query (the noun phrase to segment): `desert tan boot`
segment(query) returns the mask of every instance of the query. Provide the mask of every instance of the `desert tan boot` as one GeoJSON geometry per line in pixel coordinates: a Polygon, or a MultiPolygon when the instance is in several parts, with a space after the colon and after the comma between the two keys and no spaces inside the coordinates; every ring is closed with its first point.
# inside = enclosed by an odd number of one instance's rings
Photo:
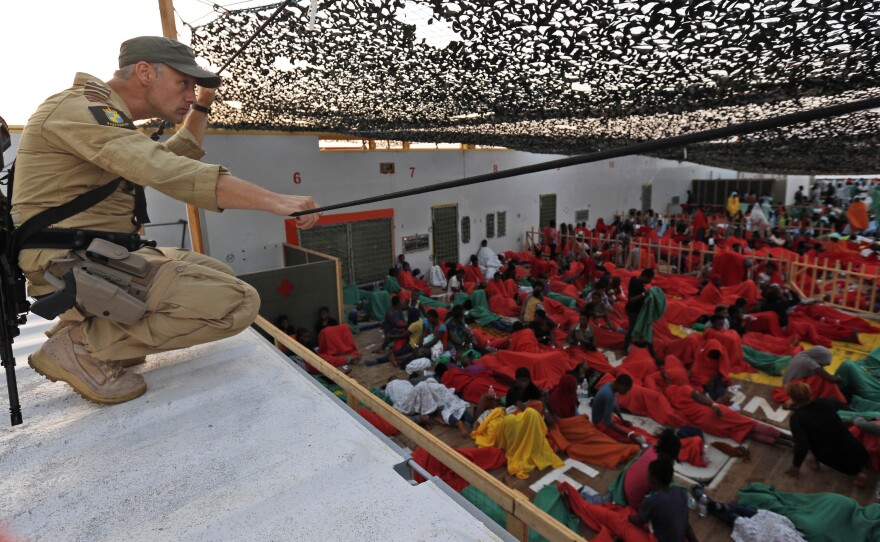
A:
{"type": "MultiPolygon", "coordinates": [[[[51,328],[45,331],[44,334],[49,338],[51,338],[59,332],[73,325],[78,325],[78,322],[60,321],[51,328]]],[[[140,356],[142,357],[123,359],[116,362],[124,368],[128,368],[142,364],[145,362],[145,356],[140,356]]]]}
{"type": "Polygon", "coordinates": [[[72,333],[78,336],[79,332],[78,326],[67,326],[57,331],[53,336],[28,358],[30,366],[40,374],[54,382],[60,380],[66,382],[83,398],[100,404],[115,404],[125,402],[140,396],[146,391],[146,384],[142,376],[124,370],[119,362],[105,362],[93,359],[82,345],[72,337],[72,333]]]}

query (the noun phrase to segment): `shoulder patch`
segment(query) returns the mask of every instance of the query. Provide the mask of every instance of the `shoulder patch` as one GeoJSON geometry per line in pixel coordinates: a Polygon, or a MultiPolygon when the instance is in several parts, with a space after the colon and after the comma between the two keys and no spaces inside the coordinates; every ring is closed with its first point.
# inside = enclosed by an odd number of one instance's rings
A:
{"type": "Polygon", "coordinates": [[[119,110],[108,106],[93,106],[88,109],[93,114],[99,125],[112,126],[123,128],[132,129],[136,128],[132,120],[119,110]]]}
{"type": "Polygon", "coordinates": [[[108,100],[111,94],[111,90],[101,83],[96,81],[88,80],[84,86],[84,96],[91,101],[104,101],[108,100]]]}

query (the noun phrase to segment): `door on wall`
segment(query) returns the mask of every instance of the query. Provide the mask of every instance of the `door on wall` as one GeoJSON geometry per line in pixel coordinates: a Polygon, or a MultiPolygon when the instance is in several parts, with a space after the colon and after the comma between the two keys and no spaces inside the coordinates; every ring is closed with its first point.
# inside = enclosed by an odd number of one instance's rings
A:
{"type": "Polygon", "coordinates": [[[652,189],[652,183],[647,183],[642,185],[641,202],[641,210],[644,212],[651,209],[652,189]]]}
{"type": "Polygon", "coordinates": [[[542,229],[549,224],[551,220],[555,222],[557,210],[556,208],[557,198],[557,194],[540,194],[539,215],[539,227],[542,229]]]}
{"type": "Polygon", "coordinates": [[[344,282],[365,285],[385,278],[389,268],[394,264],[392,218],[382,218],[337,224],[320,225],[308,230],[299,230],[299,242],[302,247],[340,258],[344,282]]]}
{"type": "Polygon", "coordinates": [[[432,206],[432,227],[433,249],[433,257],[435,264],[444,261],[459,263],[458,222],[458,211],[457,204],[447,204],[432,206]]]}

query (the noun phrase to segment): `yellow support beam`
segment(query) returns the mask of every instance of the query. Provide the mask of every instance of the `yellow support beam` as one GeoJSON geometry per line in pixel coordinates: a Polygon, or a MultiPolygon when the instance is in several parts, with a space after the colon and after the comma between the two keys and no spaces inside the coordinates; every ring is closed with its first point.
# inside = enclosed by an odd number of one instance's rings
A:
{"type": "MultiPolygon", "coordinates": [[[[192,250],[200,253],[204,253],[204,246],[199,211],[195,206],[187,203],[186,208],[189,226],[192,250]]],[[[176,39],[178,38],[174,16],[173,0],[158,0],[163,36],[167,38],[176,39]]]]}

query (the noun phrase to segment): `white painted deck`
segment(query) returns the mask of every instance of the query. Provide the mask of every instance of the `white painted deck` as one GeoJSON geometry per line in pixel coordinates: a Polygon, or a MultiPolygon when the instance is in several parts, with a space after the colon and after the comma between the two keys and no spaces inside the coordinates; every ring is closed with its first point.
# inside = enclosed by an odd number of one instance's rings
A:
{"type": "Polygon", "coordinates": [[[0,390],[3,415],[0,419],[0,531],[26,540],[55,541],[262,540],[335,541],[500,540],[489,528],[430,481],[414,487],[392,468],[405,459],[284,357],[252,329],[224,341],[153,356],[138,371],[143,373],[150,389],[143,397],[122,405],[104,407],[87,403],[62,383],[50,383],[27,366],[27,354],[38,347],[48,323],[35,318],[15,344],[24,424],[10,429],[4,378],[0,390]]]}

